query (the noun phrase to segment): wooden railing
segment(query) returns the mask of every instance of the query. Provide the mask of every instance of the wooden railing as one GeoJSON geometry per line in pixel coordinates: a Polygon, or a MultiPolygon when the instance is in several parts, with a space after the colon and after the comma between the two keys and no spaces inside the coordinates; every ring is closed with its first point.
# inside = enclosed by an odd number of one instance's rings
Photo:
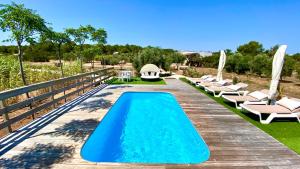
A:
{"type": "Polygon", "coordinates": [[[56,104],[64,99],[66,103],[67,98],[76,94],[83,93],[87,90],[102,83],[106,80],[113,76],[114,73],[113,68],[106,68],[97,71],[85,73],[77,75],[59,79],[31,85],[22,87],[16,89],[0,92],[0,114],[3,118],[3,122],[0,122],[0,130],[4,129],[9,132],[13,132],[12,124],[16,123],[30,116],[34,119],[35,114],[52,106],[55,108],[56,104]],[[29,95],[29,98],[21,99],[22,101],[9,104],[7,102],[14,98],[24,94],[29,95]],[[26,108],[26,111],[21,113],[14,117],[10,118],[10,113],[26,108]],[[37,94],[39,90],[44,90],[41,94],[37,94]],[[32,104],[36,104],[38,106],[33,107],[32,104]],[[31,93],[35,92],[35,96],[31,93]]]}

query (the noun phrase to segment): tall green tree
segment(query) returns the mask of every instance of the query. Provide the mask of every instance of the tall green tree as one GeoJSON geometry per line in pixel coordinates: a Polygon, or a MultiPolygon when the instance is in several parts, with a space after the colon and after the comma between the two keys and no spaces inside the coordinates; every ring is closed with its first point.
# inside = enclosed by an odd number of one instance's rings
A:
{"type": "Polygon", "coordinates": [[[42,42],[43,41],[48,40],[52,42],[56,46],[57,56],[59,60],[59,63],[61,71],[61,76],[64,77],[63,65],[62,60],[62,54],[61,49],[63,44],[66,43],[70,42],[71,40],[67,33],[63,32],[57,32],[50,30],[43,34],[42,42]]]}
{"type": "Polygon", "coordinates": [[[273,57],[278,49],[280,45],[276,45],[267,50],[265,52],[269,57],[273,57]]]}
{"type": "Polygon", "coordinates": [[[243,55],[255,56],[263,52],[264,51],[263,46],[262,44],[256,41],[250,41],[249,43],[242,45],[237,48],[237,51],[243,55]]]}
{"type": "Polygon", "coordinates": [[[80,60],[80,64],[81,70],[83,73],[83,62],[82,64],[83,56],[82,58],[83,45],[85,44],[86,40],[91,40],[92,38],[92,34],[96,31],[95,28],[90,25],[83,26],[81,25],[80,27],[76,29],[74,28],[70,28],[66,29],[66,33],[73,38],[73,41],[79,46],[78,53],[80,60]]]}
{"type": "Polygon", "coordinates": [[[88,48],[85,48],[82,52],[82,54],[86,60],[87,61],[91,63],[91,66],[93,70],[94,68],[94,64],[95,56],[100,53],[99,50],[100,49],[96,46],[92,46],[88,48]]]}
{"type": "Polygon", "coordinates": [[[100,28],[91,32],[91,40],[97,43],[96,46],[95,46],[91,49],[89,49],[89,51],[91,54],[91,59],[92,69],[94,69],[94,65],[95,55],[99,54],[103,54],[102,47],[105,43],[106,44],[107,33],[104,29],[100,28]]]}
{"type": "Polygon", "coordinates": [[[162,67],[162,60],[163,54],[162,49],[161,49],[157,47],[145,47],[137,56],[134,60],[133,65],[139,72],[140,70],[145,64],[149,64],[149,63],[157,65],[158,67],[162,67]]]}
{"type": "Polygon", "coordinates": [[[11,32],[11,37],[6,41],[13,41],[17,43],[18,49],[18,57],[20,66],[20,70],[22,79],[24,85],[27,85],[22,60],[23,62],[23,43],[27,42],[28,43],[32,43],[35,39],[39,33],[43,32],[48,30],[45,20],[42,18],[34,11],[30,9],[25,8],[23,4],[19,4],[14,3],[10,4],[1,4],[0,7],[0,26],[1,30],[5,32],[7,31],[11,32]]]}

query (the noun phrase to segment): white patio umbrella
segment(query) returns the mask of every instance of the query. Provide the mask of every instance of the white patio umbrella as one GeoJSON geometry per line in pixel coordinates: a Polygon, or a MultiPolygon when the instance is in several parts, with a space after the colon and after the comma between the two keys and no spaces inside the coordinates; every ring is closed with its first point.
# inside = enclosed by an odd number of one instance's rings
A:
{"type": "Polygon", "coordinates": [[[276,52],[273,59],[272,68],[272,78],[269,91],[269,99],[270,101],[274,100],[276,95],[279,82],[282,70],[284,64],[284,60],[285,52],[287,48],[287,45],[281,45],[276,52]]]}
{"type": "Polygon", "coordinates": [[[222,49],[220,52],[219,64],[218,67],[218,71],[216,80],[219,81],[223,80],[222,73],[222,71],[225,65],[226,61],[226,55],[224,51],[222,49]]]}

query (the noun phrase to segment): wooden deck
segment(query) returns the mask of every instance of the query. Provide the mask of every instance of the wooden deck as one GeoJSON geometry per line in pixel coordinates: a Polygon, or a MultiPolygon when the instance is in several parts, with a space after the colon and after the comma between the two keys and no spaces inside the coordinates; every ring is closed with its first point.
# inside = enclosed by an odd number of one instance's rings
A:
{"type": "Polygon", "coordinates": [[[167,79],[167,85],[148,86],[146,85],[133,85],[109,86],[101,90],[97,88],[81,97],[63,106],[30,124],[22,128],[8,137],[0,140],[0,168],[62,168],[66,169],[73,168],[214,168],[255,168],[278,169],[286,168],[291,169],[296,168],[300,168],[300,156],[293,152],[270,136],[220,105],[206,96],[200,93],[190,86],[178,80],[167,79]],[[80,157],[80,149],[90,133],[96,126],[111,106],[124,91],[165,91],[173,93],[199,132],[210,148],[211,154],[209,161],[198,165],[146,165],[142,164],[98,163],[91,163],[84,160],[80,157]]]}

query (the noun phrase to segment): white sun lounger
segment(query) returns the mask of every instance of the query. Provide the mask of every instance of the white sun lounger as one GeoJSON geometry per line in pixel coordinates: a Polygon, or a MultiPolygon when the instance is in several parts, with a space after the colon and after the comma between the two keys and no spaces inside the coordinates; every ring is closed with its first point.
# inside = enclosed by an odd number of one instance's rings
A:
{"type": "Polygon", "coordinates": [[[212,75],[205,75],[199,78],[193,78],[187,77],[186,79],[191,82],[191,83],[195,85],[200,82],[204,81],[204,80],[212,77],[212,75]]]}
{"type": "Polygon", "coordinates": [[[300,118],[299,120],[300,112],[300,100],[294,98],[290,99],[286,97],[285,97],[275,103],[275,105],[257,105],[241,104],[242,109],[252,113],[258,115],[261,123],[265,124],[269,124],[274,118],[296,118],[300,124],[300,118]],[[262,114],[268,114],[268,116],[266,119],[262,119],[262,114]]]}
{"type": "Polygon", "coordinates": [[[216,97],[220,97],[225,94],[236,94],[240,95],[246,92],[245,90],[248,86],[247,84],[243,83],[238,83],[234,85],[224,86],[219,87],[217,86],[213,86],[205,87],[205,91],[209,93],[214,93],[212,94],[216,97]]]}
{"type": "Polygon", "coordinates": [[[238,105],[246,102],[249,104],[264,104],[268,103],[266,102],[268,98],[268,91],[270,90],[263,89],[265,90],[255,91],[250,93],[246,92],[241,96],[240,94],[239,96],[239,92],[233,93],[230,95],[222,95],[222,97],[226,102],[230,102],[234,103],[237,109],[241,109],[242,108],[238,105]]]}
{"type": "MultiPolygon", "coordinates": [[[[232,84],[232,80],[230,79],[224,79],[226,80],[216,81],[204,81],[200,83],[197,83],[196,86],[200,88],[204,88],[203,89],[206,87],[213,86],[217,86],[219,87],[228,85],[232,84]]],[[[216,79],[211,79],[214,80],[216,79]]]]}

